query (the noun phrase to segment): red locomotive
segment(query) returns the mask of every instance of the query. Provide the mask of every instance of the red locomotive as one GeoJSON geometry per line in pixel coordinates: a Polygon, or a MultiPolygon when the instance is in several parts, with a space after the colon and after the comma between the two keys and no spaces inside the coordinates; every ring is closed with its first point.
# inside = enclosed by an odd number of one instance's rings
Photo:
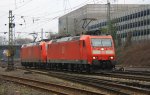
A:
{"type": "Polygon", "coordinates": [[[54,69],[62,70],[79,71],[89,71],[93,69],[95,70],[98,69],[102,68],[103,69],[111,69],[115,67],[115,54],[114,45],[111,35],[99,36],[81,35],[83,36],[66,37],[58,39],[52,40],[50,42],[43,44],[41,43],[35,46],[33,45],[34,46],[27,45],[22,47],[21,52],[21,61],[23,66],[30,66],[30,67],[34,66],[39,67],[43,66],[47,68],[54,69]],[[43,47],[44,48],[40,48],[42,45],[43,47]],[[41,49],[35,49],[39,47],[39,48],[41,49]],[[36,56],[40,56],[41,57],[36,57],[36,56]],[[45,59],[44,60],[44,61],[41,60],[45,59]]]}
{"type": "Polygon", "coordinates": [[[45,65],[47,61],[47,57],[46,46],[46,42],[36,42],[38,43],[33,43],[22,45],[21,50],[20,56],[21,58],[21,64],[24,66],[29,67],[27,66],[32,67],[41,67],[45,65]]]}

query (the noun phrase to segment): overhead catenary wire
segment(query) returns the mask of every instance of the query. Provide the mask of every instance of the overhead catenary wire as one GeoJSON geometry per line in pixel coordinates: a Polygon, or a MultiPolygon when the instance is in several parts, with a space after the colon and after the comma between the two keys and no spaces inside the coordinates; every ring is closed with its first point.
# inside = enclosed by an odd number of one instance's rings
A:
{"type": "MultiPolygon", "coordinates": [[[[54,20],[60,17],[61,16],[57,16],[53,18],[48,20],[42,21],[40,21],[36,24],[32,26],[31,25],[33,24],[29,24],[28,27],[28,28],[31,27],[30,30],[31,28],[34,29],[39,27],[39,23],[41,27],[42,25],[47,24],[45,22],[49,23],[54,20]],[[44,24],[41,24],[42,23],[44,24]]],[[[23,29],[18,30],[21,31],[23,29]]]]}
{"type": "MultiPolygon", "coordinates": [[[[65,9],[66,11],[71,11],[73,9],[75,10],[77,8],[81,7],[81,6],[83,6],[89,2],[89,3],[94,2],[89,0],[87,0],[84,2],[74,7],[67,8],[65,9]],[[90,2],[89,1],[90,1],[90,2]]],[[[63,10],[59,10],[60,11],[52,12],[52,13],[50,13],[48,15],[56,14],[64,11],[64,9],[63,10]]],[[[26,17],[35,17],[35,16],[32,16],[30,15],[30,16],[26,16],[26,17]]],[[[36,14],[36,15],[40,15],[44,13],[36,14]]],[[[22,12],[26,12],[26,11],[22,11],[22,12]]],[[[44,14],[44,16],[48,16],[44,14]]],[[[32,14],[34,14],[33,11],[32,14]]],[[[38,17],[37,18],[38,18],[38,17]]]]}
{"type": "Polygon", "coordinates": [[[90,0],[86,0],[88,1],[90,0]]]}
{"type": "MultiPolygon", "coordinates": [[[[29,15],[31,16],[25,16],[24,14],[24,17],[35,18],[41,18],[39,19],[44,18],[48,19],[44,16],[46,16],[59,13],[63,12],[65,10],[59,10],[61,11],[52,12],[54,13],[50,13],[47,15],[41,16],[35,17],[37,16],[33,16],[29,15]]],[[[75,9],[81,6],[82,5],[88,3],[86,2],[90,0],[87,0],[87,1],[77,6],[70,8],[65,9],[68,10],[75,9]]],[[[18,15],[19,16],[20,15],[21,16],[23,15],[17,14],[14,15],[18,15]]],[[[38,13],[37,15],[39,15],[38,13]]]]}
{"type": "MultiPolygon", "coordinates": [[[[59,13],[64,11],[64,9],[62,10],[61,10],[54,12],[50,13],[47,15],[46,16],[59,13]]],[[[23,15],[26,17],[30,17],[33,18],[31,17],[39,18],[35,16],[33,16],[29,15],[31,16],[27,16],[23,15]]],[[[32,10],[32,14],[34,14],[33,10],[34,12],[35,10],[33,8],[31,11],[30,9],[30,13],[32,10]]],[[[35,15],[39,15],[44,14],[44,16],[46,15],[42,12],[43,13],[37,14],[35,15]]],[[[78,7],[80,6],[76,6],[72,8],[73,9],[77,8],[78,7]]],[[[70,10],[72,9],[70,8],[65,9],[67,10],[67,11],[70,10]]],[[[23,11],[21,12],[25,12],[27,11],[23,11]]],[[[88,1],[90,0],[86,0],[88,1]]],[[[81,3],[80,5],[82,5],[81,3]]],[[[37,9],[36,7],[35,9],[37,9]]],[[[84,1],[84,3],[85,3],[85,2],[84,1]]],[[[19,15],[19,14],[18,13],[18,15],[19,15]]]]}
{"type": "MultiPolygon", "coordinates": [[[[47,16],[40,17],[38,17],[28,16],[30,18],[39,19],[41,20],[37,22],[39,22],[39,25],[41,21],[45,22],[43,21],[48,21],[50,19],[48,18],[44,18],[47,16]]],[[[80,4],[76,6],[71,8],[67,8],[66,10],[69,10],[77,8],[83,6],[89,2],[93,2],[89,0],[88,0],[86,1],[85,2],[80,4]]],[[[20,8],[21,8],[29,3],[29,0],[27,4],[26,2],[23,6],[20,6],[20,8]]],[[[34,26],[31,22],[31,26],[29,25],[28,24],[27,28],[32,27],[32,24],[34,26]]],[[[15,16],[19,16],[18,17],[23,15],[15,14],[15,16]]],[[[57,12],[56,13],[56,14],[62,12],[64,10],[57,12]]],[[[27,16],[24,16],[26,19],[27,16]]],[[[18,6],[17,11],[19,8],[18,6]]],[[[50,15],[46,15],[48,16],[50,15]]],[[[33,0],[30,0],[31,1],[33,0]]],[[[97,0],[95,0],[95,1],[96,1],[97,0]]],[[[43,24],[44,24],[44,23],[43,22],[43,24]]]]}
{"type": "MultiPolygon", "coordinates": [[[[40,19],[45,18],[43,19],[48,19],[50,18],[40,17],[35,17],[27,16],[23,16],[26,17],[38,19],[39,18],[40,19]]],[[[78,7],[83,4],[87,2],[88,1],[90,0],[87,0],[87,1],[83,3],[78,6],[72,7],[74,8],[78,7]]],[[[62,10],[57,12],[55,13],[58,13],[64,11],[62,10]]],[[[69,8],[65,10],[70,10],[70,8],[69,8]]],[[[16,16],[20,14],[15,14],[16,16]]],[[[29,0],[31,1],[33,0],[29,0]]],[[[52,14],[54,14],[53,12],[52,14]]],[[[21,14],[20,16],[22,16],[21,14]]],[[[18,9],[18,8],[17,7],[17,9],[18,9]]]]}
{"type": "MultiPolygon", "coordinates": [[[[88,1],[90,0],[86,0],[88,1]]],[[[99,0],[97,0],[97,1],[98,1],[99,0]]],[[[41,23],[41,22],[40,21],[40,23],[41,23]]]]}
{"type": "MultiPolygon", "coordinates": [[[[12,11],[16,11],[21,8],[32,2],[34,0],[30,0],[26,2],[22,5],[20,6],[19,6],[12,11]]],[[[17,6],[16,3],[15,6],[17,6]]]]}

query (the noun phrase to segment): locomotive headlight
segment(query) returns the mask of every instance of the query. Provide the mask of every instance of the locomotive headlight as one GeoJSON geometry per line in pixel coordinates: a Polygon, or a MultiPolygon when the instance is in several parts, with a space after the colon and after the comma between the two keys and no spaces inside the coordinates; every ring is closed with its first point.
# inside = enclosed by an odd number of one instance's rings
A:
{"type": "Polygon", "coordinates": [[[113,60],[115,58],[112,56],[108,58],[112,59],[110,60],[113,60]]]}
{"type": "Polygon", "coordinates": [[[99,57],[93,57],[93,59],[97,59],[99,57]]]}
{"type": "Polygon", "coordinates": [[[111,50],[106,50],[106,54],[113,54],[115,53],[111,50]]]}
{"type": "Polygon", "coordinates": [[[93,59],[96,59],[96,57],[93,57],[93,59]]]}
{"type": "Polygon", "coordinates": [[[101,48],[102,52],[104,49],[105,48],[101,48]]]}

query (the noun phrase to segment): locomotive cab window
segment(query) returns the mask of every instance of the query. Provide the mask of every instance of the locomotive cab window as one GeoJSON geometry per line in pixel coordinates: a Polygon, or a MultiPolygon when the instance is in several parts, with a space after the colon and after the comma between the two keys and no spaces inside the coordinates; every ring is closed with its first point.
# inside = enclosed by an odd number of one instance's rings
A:
{"type": "Polygon", "coordinates": [[[93,38],[92,40],[91,38],[92,46],[95,47],[111,47],[112,45],[112,40],[110,39],[105,39],[97,38],[93,38]]]}

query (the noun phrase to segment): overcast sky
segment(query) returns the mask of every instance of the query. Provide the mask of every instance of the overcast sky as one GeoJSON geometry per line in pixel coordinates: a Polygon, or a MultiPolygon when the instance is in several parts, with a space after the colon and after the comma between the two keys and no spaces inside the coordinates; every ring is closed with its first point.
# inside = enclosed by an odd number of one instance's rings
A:
{"type": "MultiPolygon", "coordinates": [[[[16,24],[15,30],[16,32],[16,37],[19,37],[18,35],[21,31],[20,37],[25,36],[29,35],[25,32],[29,32],[30,33],[34,31],[36,32],[40,32],[42,27],[44,30],[45,31],[58,32],[58,18],[66,13],[79,8],[87,4],[95,4],[93,3],[100,4],[106,4],[106,1],[108,0],[0,0],[0,32],[8,32],[8,15],[9,10],[13,10],[13,15],[15,15],[15,20],[14,20],[16,24]],[[21,27],[20,24],[23,24],[21,27]],[[21,17],[22,15],[22,19],[21,17]],[[6,23],[7,25],[5,25],[6,23]]],[[[150,4],[150,0],[110,0],[111,3],[120,4],[150,4]]],[[[4,35],[3,33],[0,33],[0,36],[4,35]]],[[[6,37],[8,35],[6,34],[5,34],[6,37]]]]}

